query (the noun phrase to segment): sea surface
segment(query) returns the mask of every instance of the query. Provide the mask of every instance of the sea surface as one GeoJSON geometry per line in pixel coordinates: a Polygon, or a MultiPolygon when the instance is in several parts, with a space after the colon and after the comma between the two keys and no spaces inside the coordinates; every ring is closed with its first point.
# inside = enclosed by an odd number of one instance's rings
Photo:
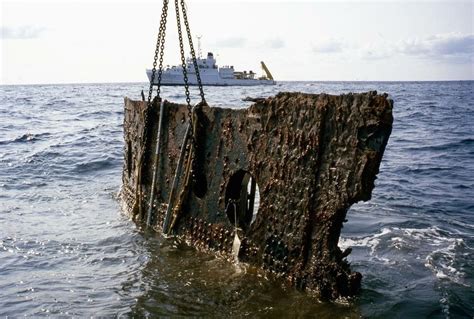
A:
{"type": "MultiPolygon", "coordinates": [[[[240,99],[247,97],[268,97],[280,91],[324,92],[336,94],[374,90],[388,93],[394,101],[394,124],[371,201],[354,205],[349,211],[340,241],[340,247],[354,247],[349,259],[353,270],[363,273],[362,292],[354,299],[322,304],[313,296],[290,288],[283,282],[243,265],[236,265],[195,250],[183,244],[140,229],[121,211],[117,194],[120,188],[123,159],[123,96],[139,99],[141,90],[147,91],[147,83],[0,86],[0,316],[107,317],[182,316],[228,318],[250,317],[287,318],[299,317],[336,318],[474,318],[474,82],[282,82],[272,87],[251,87],[205,88],[209,105],[239,108],[250,105],[240,99]]],[[[174,101],[184,101],[183,87],[164,87],[164,97],[174,101]]]]}

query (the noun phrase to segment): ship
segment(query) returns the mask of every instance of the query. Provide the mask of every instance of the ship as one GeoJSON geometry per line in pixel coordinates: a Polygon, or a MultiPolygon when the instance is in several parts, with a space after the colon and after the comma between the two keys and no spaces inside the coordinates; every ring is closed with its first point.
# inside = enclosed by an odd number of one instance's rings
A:
{"type": "MultiPolygon", "coordinates": [[[[269,85],[275,85],[276,82],[265,63],[261,60],[261,65],[264,75],[259,77],[252,71],[235,71],[234,66],[227,66],[219,67],[216,63],[216,59],[212,52],[208,52],[207,57],[203,59],[200,55],[196,59],[202,84],[206,86],[246,86],[269,85]]],[[[161,85],[168,86],[175,86],[184,85],[183,66],[168,66],[162,70],[161,85]]],[[[192,57],[186,60],[186,71],[189,85],[198,85],[198,83],[192,57]]],[[[152,70],[147,68],[146,72],[150,83],[152,78],[152,70]]],[[[154,85],[158,85],[158,73],[157,71],[154,80],[154,85]]]]}

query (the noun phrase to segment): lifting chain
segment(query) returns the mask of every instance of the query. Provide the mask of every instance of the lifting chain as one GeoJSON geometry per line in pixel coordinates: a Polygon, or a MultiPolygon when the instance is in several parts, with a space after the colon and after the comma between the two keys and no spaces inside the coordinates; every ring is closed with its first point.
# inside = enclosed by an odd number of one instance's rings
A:
{"type": "Polygon", "coordinates": [[[157,70],[156,70],[159,54],[158,79],[157,96],[160,100],[160,88],[163,66],[163,60],[166,29],[168,5],[168,0],[163,0],[163,6],[161,15],[160,26],[155,51],[152,71],[149,90],[148,94],[147,107],[144,114],[144,122],[143,143],[146,148],[148,136],[149,123],[149,114],[151,110],[152,102],[152,96],[153,86],[155,79],[157,70]]]}
{"type": "MultiPolygon", "coordinates": [[[[201,106],[206,104],[201,78],[194,48],[184,0],[175,0],[175,7],[179,40],[181,63],[183,74],[184,84],[189,122],[181,152],[188,152],[188,158],[186,180],[191,175],[193,179],[195,178],[194,171],[191,167],[195,167],[194,153],[198,146],[195,136],[197,131],[197,116],[193,120],[193,110],[191,103],[189,88],[188,68],[187,67],[184,49],[184,44],[182,32],[181,21],[180,6],[183,16],[183,21],[185,26],[195,73],[200,92],[201,101],[197,106],[201,106]],[[191,145],[187,143],[188,137],[191,141],[191,145]]],[[[147,108],[144,115],[143,149],[147,150],[147,143],[150,127],[149,118],[152,108],[152,97],[156,74],[158,71],[157,88],[157,99],[161,100],[160,94],[163,66],[163,60],[169,0],[163,0],[163,5],[158,36],[155,51],[148,95],[147,108]]],[[[145,151],[142,152],[140,164],[140,172],[143,161],[145,151]]],[[[170,194],[170,201],[168,210],[171,208],[170,204],[174,200],[170,194]]],[[[184,185],[190,185],[186,181],[184,185]]],[[[178,167],[176,175],[180,169],[178,167]]],[[[167,220],[169,215],[167,211],[167,220]]]]}
{"type": "Polygon", "coordinates": [[[205,103],[205,98],[201,79],[198,65],[192,39],[191,33],[187,16],[186,6],[184,0],[181,0],[181,6],[183,14],[183,18],[187,33],[191,56],[193,63],[200,92],[201,99],[202,103],[206,104],[205,103]]]}
{"type": "MultiPolygon", "coordinates": [[[[187,68],[184,51],[184,43],[182,33],[180,13],[180,5],[183,16],[183,20],[185,27],[190,48],[191,58],[193,64],[202,104],[206,104],[205,97],[193,43],[187,13],[186,5],[184,0],[175,0],[175,7],[177,22],[179,40],[181,59],[181,63],[183,71],[183,75],[185,90],[186,100],[188,108],[188,115],[190,120],[192,120],[191,111],[192,111],[190,94],[189,89],[189,80],[187,72],[187,68]]],[[[160,97],[161,83],[163,68],[163,61],[166,30],[168,7],[169,0],[163,0],[163,5],[160,23],[160,27],[156,45],[148,97],[148,106],[151,106],[153,85],[155,85],[156,74],[158,71],[157,92],[158,99],[160,97]],[[157,65],[159,61],[159,66],[157,71],[157,65]]]]}
{"type": "Polygon", "coordinates": [[[160,26],[161,32],[161,38],[160,53],[159,64],[158,77],[157,94],[158,98],[160,98],[161,78],[162,80],[163,64],[164,50],[166,31],[167,18],[168,0],[164,0],[164,6],[161,18],[160,26]],[[163,25],[162,29],[161,25],[163,25]]]}
{"type": "Polygon", "coordinates": [[[164,44],[166,32],[167,13],[168,7],[168,0],[164,0],[163,5],[160,23],[159,33],[158,34],[157,41],[154,58],[151,78],[148,97],[148,106],[150,106],[152,98],[152,94],[153,86],[155,80],[156,74],[156,69],[158,58],[158,54],[159,56],[158,84],[158,90],[157,92],[159,98],[160,94],[160,89],[162,70],[163,59],[164,49],[164,44]]]}
{"type": "MultiPolygon", "coordinates": [[[[182,33],[180,11],[180,6],[183,16],[183,20],[185,27],[190,48],[191,58],[193,64],[197,82],[199,88],[201,100],[201,104],[206,104],[202,83],[191,34],[187,13],[186,5],[184,0],[175,0],[175,7],[179,40],[181,60],[181,66],[182,66],[186,100],[188,111],[189,122],[192,123],[192,109],[189,88],[189,81],[184,50],[184,43],[182,33]]],[[[155,52],[148,96],[148,110],[145,114],[144,124],[146,130],[148,127],[148,113],[151,108],[153,87],[155,84],[156,73],[158,73],[157,86],[157,97],[160,99],[161,84],[163,68],[163,61],[166,30],[169,0],[163,0],[163,5],[160,23],[160,25],[155,52]],[[159,62],[158,71],[157,69],[158,61],[159,62]]],[[[145,131],[145,143],[147,133],[145,131]]]]}
{"type": "MultiPolygon", "coordinates": [[[[160,84],[161,82],[162,67],[166,27],[168,4],[168,0],[164,0],[163,5],[158,36],[155,51],[148,95],[147,106],[144,112],[144,125],[142,135],[143,145],[138,157],[136,183],[136,194],[135,205],[136,209],[140,215],[140,218],[143,218],[141,200],[142,195],[140,188],[142,171],[144,166],[145,158],[148,142],[148,137],[150,128],[149,121],[149,115],[152,109],[152,97],[153,85],[155,80],[157,63],[159,57],[158,83],[160,84]]],[[[160,85],[158,85],[158,100],[161,96],[159,91],[160,85]]]]}
{"type": "MultiPolygon", "coordinates": [[[[191,34],[186,7],[184,0],[175,0],[176,20],[178,28],[179,44],[181,59],[181,66],[183,70],[184,90],[186,97],[186,101],[188,112],[189,121],[192,125],[193,119],[192,112],[191,99],[189,91],[189,81],[187,69],[186,60],[184,53],[184,44],[181,26],[181,22],[180,5],[183,16],[183,21],[186,28],[186,33],[188,38],[189,46],[191,53],[191,59],[193,63],[195,73],[202,105],[206,104],[206,100],[204,96],[204,91],[202,85],[201,77],[191,34]]],[[[144,115],[144,145],[146,145],[149,125],[149,114],[151,110],[152,103],[153,87],[155,81],[157,70],[156,68],[158,64],[157,98],[161,99],[160,95],[161,91],[161,80],[163,72],[163,59],[165,48],[166,26],[168,14],[168,6],[169,0],[163,0],[163,6],[161,14],[160,27],[156,43],[155,54],[153,58],[153,66],[150,79],[150,88],[148,91],[148,98],[147,109],[144,115]]],[[[195,143],[195,139],[191,136],[194,145],[195,143]]]]}
{"type": "Polygon", "coordinates": [[[187,67],[185,58],[184,47],[181,25],[180,17],[179,4],[178,0],[175,0],[175,8],[176,14],[177,26],[179,41],[180,51],[181,63],[183,75],[185,92],[188,111],[188,115],[192,128],[192,108],[190,102],[191,101],[190,96],[188,79],[187,72],[187,67]]]}
{"type": "Polygon", "coordinates": [[[195,159],[195,153],[198,148],[196,132],[198,123],[197,122],[197,116],[194,120],[190,97],[188,78],[188,71],[184,51],[184,43],[182,33],[180,7],[183,15],[183,19],[190,48],[191,57],[198,86],[200,91],[201,101],[200,105],[205,105],[206,103],[200,75],[199,69],[193,44],[192,37],[188,20],[186,6],[184,0],[175,0],[175,7],[178,33],[182,68],[183,72],[184,83],[187,106],[188,110],[189,124],[192,128],[190,139],[191,139],[191,144],[189,150],[193,155],[188,159],[192,161],[191,169],[190,175],[196,185],[197,180],[196,173],[197,167],[197,163],[195,159]]]}

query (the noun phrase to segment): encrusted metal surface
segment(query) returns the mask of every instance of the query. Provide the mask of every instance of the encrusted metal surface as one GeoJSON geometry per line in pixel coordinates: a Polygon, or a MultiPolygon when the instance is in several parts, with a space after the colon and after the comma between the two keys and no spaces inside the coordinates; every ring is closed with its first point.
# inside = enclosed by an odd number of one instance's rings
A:
{"type": "MultiPolygon", "coordinates": [[[[361,200],[369,200],[385,147],[392,129],[392,101],[374,92],[336,96],[324,94],[280,93],[274,97],[259,100],[247,109],[230,109],[204,106],[195,113],[200,125],[195,129],[194,176],[189,190],[183,195],[183,184],[180,185],[181,204],[172,232],[186,238],[195,247],[231,256],[235,225],[242,242],[238,254],[239,260],[276,273],[301,289],[311,289],[324,299],[332,299],[355,294],[360,287],[361,275],[351,271],[345,258],[350,251],[342,252],[337,245],[349,205],[361,200]],[[256,217],[252,216],[253,191],[246,184],[251,180],[256,181],[260,196],[260,203],[256,217]]],[[[155,148],[158,122],[159,103],[155,101],[151,109],[147,145],[143,145],[143,118],[148,104],[126,98],[124,130],[125,146],[125,158],[122,195],[127,208],[137,221],[144,220],[143,212],[147,210],[153,164],[151,158],[155,148]],[[145,150],[144,165],[139,173],[138,156],[145,150]]],[[[162,152],[160,156],[152,222],[158,231],[163,222],[171,186],[187,123],[187,106],[165,102],[162,152]]]]}

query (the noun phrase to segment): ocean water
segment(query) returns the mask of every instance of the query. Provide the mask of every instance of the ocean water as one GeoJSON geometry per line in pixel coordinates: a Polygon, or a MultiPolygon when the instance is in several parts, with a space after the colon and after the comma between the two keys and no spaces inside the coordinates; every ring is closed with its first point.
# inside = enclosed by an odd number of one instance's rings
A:
{"type": "MultiPolygon", "coordinates": [[[[322,304],[312,296],[289,287],[281,281],[244,265],[235,265],[200,252],[179,242],[140,229],[121,212],[117,194],[120,188],[123,159],[123,96],[140,99],[140,91],[147,88],[145,83],[18,86],[0,86],[0,317],[39,316],[117,316],[280,317],[357,318],[361,317],[406,318],[474,318],[474,82],[466,82],[283,82],[271,87],[206,88],[208,103],[215,106],[244,107],[250,103],[240,101],[244,97],[266,97],[281,91],[341,93],[375,90],[389,93],[395,104],[393,132],[386,150],[371,201],[357,204],[350,209],[340,242],[341,247],[354,247],[349,259],[353,269],[363,274],[362,291],[355,299],[322,304]]],[[[184,102],[183,87],[163,88],[165,98],[184,102]]]]}

